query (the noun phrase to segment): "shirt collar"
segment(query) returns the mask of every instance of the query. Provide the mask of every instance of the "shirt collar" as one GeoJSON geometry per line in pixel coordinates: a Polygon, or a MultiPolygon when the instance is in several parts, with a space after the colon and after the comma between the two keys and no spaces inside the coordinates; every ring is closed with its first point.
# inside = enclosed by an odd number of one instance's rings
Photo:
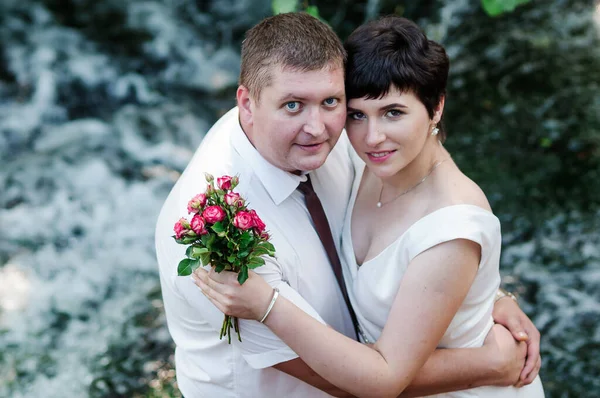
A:
{"type": "Polygon", "coordinates": [[[299,176],[280,169],[270,163],[264,158],[260,154],[248,139],[239,122],[239,112],[236,106],[235,116],[235,124],[232,128],[231,139],[231,143],[233,147],[246,163],[251,166],[255,174],[259,179],[274,203],[278,205],[290,196],[297,188],[299,184],[307,179],[306,172],[299,176]]]}

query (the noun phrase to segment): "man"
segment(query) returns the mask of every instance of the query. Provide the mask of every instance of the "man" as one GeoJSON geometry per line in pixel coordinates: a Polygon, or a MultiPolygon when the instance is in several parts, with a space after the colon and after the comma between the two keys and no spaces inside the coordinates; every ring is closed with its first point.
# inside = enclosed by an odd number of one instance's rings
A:
{"type": "MultiPolygon", "coordinates": [[[[238,105],[219,120],[209,132],[165,202],[157,223],[156,244],[164,303],[170,332],[177,346],[175,355],[178,385],[186,397],[290,397],[347,396],[345,392],[331,385],[308,368],[300,358],[261,323],[240,320],[243,342],[219,340],[218,335],[224,316],[204,296],[190,278],[178,277],[176,271],[178,261],[184,257],[185,247],[176,243],[171,236],[174,222],[186,213],[187,200],[205,190],[204,173],[223,175],[239,175],[240,184],[236,189],[265,222],[277,251],[277,259],[266,259],[266,264],[255,270],[290,300],[314,317],[348,336],[355,337],[354,327],[347,307],[305,203],[304,196],[297,189],[310,170],[310,180],[325,209],[336,245],[341,234],[342,224],[355,172],[348,153],[350,148],[342,132],[346,117],[344,85],[344,50],[338,38],[329,27],[307,14],[293,13],[267,18],[249,31],[243,44],[240,83],[236,96],[238,105]]],[[[460,389],[476,385],[514,383],[522,362],[517,359],[525,354],[514,342],[496,338],[482,348],[466,350],[438,350],[427,363],[411,387],[411,393],[420,394],[460,389]]],[[[534,329],[529,320],[513,304],[511,322],[521,322],[534,329]]],[[[502,307],[511,308],[509,300],[503,299],[502,307]]]]}

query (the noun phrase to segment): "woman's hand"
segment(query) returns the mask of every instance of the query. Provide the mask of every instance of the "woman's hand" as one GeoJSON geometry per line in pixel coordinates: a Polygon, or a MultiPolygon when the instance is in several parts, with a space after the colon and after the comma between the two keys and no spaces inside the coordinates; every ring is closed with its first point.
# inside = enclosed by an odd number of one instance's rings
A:
{"type": "Polygon", "coordinates": [[[210,272],[200,267],[192,275],[194,282],[202,291],[205,296],[220,310],[225,314],[243,319],[260,320],[264,315],[273,296],[273,288],[264,281],[264,279],[252,271],[249,272],[249,276],[243,285],[240,285],[237,279],[237,273],[225,271],[217,273],[212,270],[210,272]]]}
{"type": "Polygon", "coordinates": [[[509,298],[502,298],[495,303],[493,311],[493,317],[495,322],[506,327],[517,341],[523,341],[527,343],[527,357],[525,365],[522,370],[519,381],[516,385],[518,387],[529,384],[535,379],[539,372],[541,367],[540,346],[540,333],[532,322],[527,316],[519,307],[515,301],[509,298]]]}

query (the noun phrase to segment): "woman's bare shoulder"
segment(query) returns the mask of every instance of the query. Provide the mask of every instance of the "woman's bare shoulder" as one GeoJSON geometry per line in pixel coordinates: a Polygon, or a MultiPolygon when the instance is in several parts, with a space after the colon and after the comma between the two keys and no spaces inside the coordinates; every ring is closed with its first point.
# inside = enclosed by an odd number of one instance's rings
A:
{"type": "Polygon", "coordinates": [[[482,189],[471,179],[457,168],[444,173],[438,180],[436,186],[436,195],[439,208],[454,205],[467,204],[477,206],[492,212],[488,199],[482,189]]]}

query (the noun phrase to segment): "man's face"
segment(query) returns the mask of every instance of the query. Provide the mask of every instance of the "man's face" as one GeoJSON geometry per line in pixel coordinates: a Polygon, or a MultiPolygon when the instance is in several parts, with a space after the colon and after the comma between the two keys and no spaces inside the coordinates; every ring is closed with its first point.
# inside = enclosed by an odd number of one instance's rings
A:
{"type": "Polygon", "coordinates": [[[260,154],[272,164],[283,170],[295,173],[317,169],[322,165],[338,140],[345,123],[346,113],[346,106],[344,88],[344,72],[342,67],[327,67],[320,70],[304,72],[273,66],[271,84],[263,88],[258,101],[249,96],[245,106],[242,100],[241,109],[242,117],[250,131],[246,131],[251,141],[260,154]]]}

